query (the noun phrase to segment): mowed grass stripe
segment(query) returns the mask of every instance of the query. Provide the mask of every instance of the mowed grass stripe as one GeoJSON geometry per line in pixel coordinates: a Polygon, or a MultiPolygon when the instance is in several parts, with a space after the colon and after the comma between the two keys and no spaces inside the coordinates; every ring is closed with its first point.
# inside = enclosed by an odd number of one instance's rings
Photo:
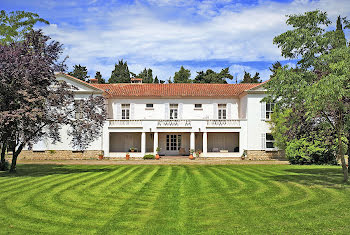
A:
{"type": "MultiPolygon", "coordinates": [[[[42,214],[40,210],[33,210],[30,204],[26,203],[26,198],[48,186],[52,184],[57,184],[57,181],[66,181],[71,179],[72,175],[63,175],[57,176],[53,175],[49,177],[41,178],[41,181],[35,183],[31,181],[26,187],[19,187],[18,190],[14,190],[13,192],[8,194],[4,194],[0,193],[0,197],[3,204],[0,208],[1,214],[5,221],[9,221],[10,226],[21,230],[25,227],[34,227],[33,232],[41,227],[44,230],[51,227],[60,226],[57,222],[52,221],[46,212],[42,214]],[[16,224],[20,224],[17,227],[16,224]],[[43,224],[45,225],[43,228],[43,224]]],[[[80,177],[79,175],[75,175],[76,178],[80,177]]],[[[53,217],[54,220],[57,217],[53,217]]]]}
{"type": "Polygon", "coordinates": [[[41,233],[58,234],[112,234],[220,234],[323,234],[327,233],[342,234],[350,234],[350,227],[347,223],[350,219],[350,214],[344,208],[350,199],[350,186],[341,184],[341,170],[337,167],[318,166],[230,165],[162,165],[82,166],[19,165],[17,177],[0,172],[0,200],[5,203],[0,208],[0,234],[37,234],[41,233]]]}
{"type": "Polygon", "coordinates": [[[120,206],[103,226],[98,229],[98,234],[115,233],[119,233],[117,232],[124,231],[133,230],[139,224],[136,222],[134,224],[130,222],[136,213],[137,207],[137,203],[140,197],[145,190],[147,190],[157,177],[157,173],[159,173],[161,166],[145,166],[144,169],[147,169],[137,176],[140,178],[135,183],[131,184],[128,190],[129,192],[125,198],[124,203],[120,206]]]}

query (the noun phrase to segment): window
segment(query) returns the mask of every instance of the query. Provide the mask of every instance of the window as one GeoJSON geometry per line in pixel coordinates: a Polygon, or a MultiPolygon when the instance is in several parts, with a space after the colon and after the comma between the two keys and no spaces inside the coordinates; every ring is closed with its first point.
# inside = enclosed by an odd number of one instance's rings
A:
{"type": "Polygon", "coordinates": [[[195,104],[195,109],[202,109],[202,104],[195,104]]]}
{"type": "Polygon", "coordinates": [[[82,100],[75,100],[74,107],[75,105],[75,119],[77,119],[78,120],[83,118],[83,104],[82,100]]]}
{"type": "Polygon", "coordinates": [[[122,119],[130,119],[130,104],[122,104],[122,119]]]}
{"type": "Polygon", "coordinates": [[[226,104],[219,104],[218,107],[218,119],[226,119],[226,104]]]}
{"type": "Polygon", "coordinates": [[[178,117],[178,104],[170,104],[170,119],[177,119],[178,117]]]}
{"type": "Polygon", "coordinates": [[[153,108],[153,104],[146,104],[146,108],[153,108]]]}
{"type": "Polygon", "coordinates": [[[274,103],[266,103],[266,119],[271,119],[271,115],[273,112],[274,107],[274,103]]]}
{"type": "Polygon", "coordinates": [[[272,134],[268,133],[266,133],[266,149],[273,149],[275,148],[274,145],[275,140],[274,139],[272,134]]]}

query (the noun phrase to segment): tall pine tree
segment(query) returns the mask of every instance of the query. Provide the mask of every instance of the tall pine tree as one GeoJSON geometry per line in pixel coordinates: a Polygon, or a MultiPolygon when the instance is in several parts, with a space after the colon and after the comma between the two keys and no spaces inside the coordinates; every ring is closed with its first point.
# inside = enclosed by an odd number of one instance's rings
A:
{"type": "Polygon", "coordinates": [[[174,83],[190,83],[193,81],[190,78],[191,74],[190,70],[186,69],[182,66],[181,66],[180,70],[177,72],[175,72],[174,79],[174,83]]]}
{"type": "Polygon", "coordinates": [[[86,80],[89,76],[87,74],[88,72],[86,66],[81,66],[80,64],[78,65],[74,65],[74,67],[73,71],[68,73],[70,75],[83,81],[87,81],[86,80]]]}
{"type": "Polygon", "coordinates": [[[253,77],[252,77],[250,73],[245,71],[244,70],[244,75],[243,80],[239,83],[259,83],[263,82],[261,80],[258,72],[257,71],[253,77]]]}
{"type": "Polygon", "coordinates": [[[101,73],[98,71],[96,71],[95,78],[98,79],[98,83],[101,84],[105,84],[105,79],[103,78],[102,77],[101,73]]]}
{"type": "Polygon", "coordinates": [[[150,69],[143,68],[145,69],[137,75],[138,78],[142,78],[142,82],[145,83],[153,83],[153,79],[154,81],[153,76],[152,69],[148,68],[150,69]]]}
{"type": "Polygon", "coordinates": [[[119,60],[117,65],[116,63],[115,65],[115,69],[112,71],[111,76],[108,81],[110,83],[130,83],[130,73],[128,68],[127,61],[119,60]]]}
{"type": "Polygon", "coordinates": [[[233,78],[233,77],[229,72],[229,68],[224,68],[226,69],[222,69],[220,73],[216,73],[216,72],[210,69],[209,69],[205,72],[203,71],[197,72],[197,75],[193,81],[193,83],[210,83],[225,84],[227,83],[226,79],[228,79],[232,80],[233,78]]]}

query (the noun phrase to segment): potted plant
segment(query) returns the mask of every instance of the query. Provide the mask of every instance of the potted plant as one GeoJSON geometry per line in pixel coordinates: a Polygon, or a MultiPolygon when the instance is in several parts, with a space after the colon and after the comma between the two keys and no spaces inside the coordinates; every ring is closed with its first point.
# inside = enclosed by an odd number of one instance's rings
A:
{"type": "Polygon", "coordinates": [[[199,151],[198,149],[196,152],[196,157],[199,158],[201,153],[200,149],[199,151]]]}
{"type": "Polygon", "coordinates": [[[244,149],[242,156],[241,155],[241,160],[245,160],[246,156],[246,151],[244,149]]]}
{"type": "Polygon", "coordinates": [[[135,147],[130,147],[130,151],[133,152],[135,151],[135,147]]]}
{"type": "Polygon", "coordinates": [[[98,157],[99,160],[103,160],[104,157],[103,154],[99,154],[98,157]]]}
{"type": "Polygon", "coordinates": [[[161,149],[162,148],[157,147],[156,149],[157,155],[156,153],[155,159],[158,160],[160,159],[159,153],[161,149]]]}
{"type": "Polygon", "coordinates": [[[194,159],[193,155],[194,151],[193,149],[190,149],[190,154],[189,159],[192,160],[194,159]]]}
{"type": "Polygon", "coordinates": [[[130,158],[130,154],[128,153],[126,153],[126,160],[129,160],[130,158]]]}

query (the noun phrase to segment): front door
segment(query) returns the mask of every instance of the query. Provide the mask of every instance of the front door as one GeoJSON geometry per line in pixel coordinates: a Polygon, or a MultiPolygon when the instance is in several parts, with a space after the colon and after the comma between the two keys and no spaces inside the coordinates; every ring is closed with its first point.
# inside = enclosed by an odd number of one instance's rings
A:
{"type": "Polygon", "coordinates": [[[179,151],[181,147],[182,136],[181,135],[173,134],[168,134],[170,135],[166,135],[166,154],[173,155],[179,155],[179,151]]]}

